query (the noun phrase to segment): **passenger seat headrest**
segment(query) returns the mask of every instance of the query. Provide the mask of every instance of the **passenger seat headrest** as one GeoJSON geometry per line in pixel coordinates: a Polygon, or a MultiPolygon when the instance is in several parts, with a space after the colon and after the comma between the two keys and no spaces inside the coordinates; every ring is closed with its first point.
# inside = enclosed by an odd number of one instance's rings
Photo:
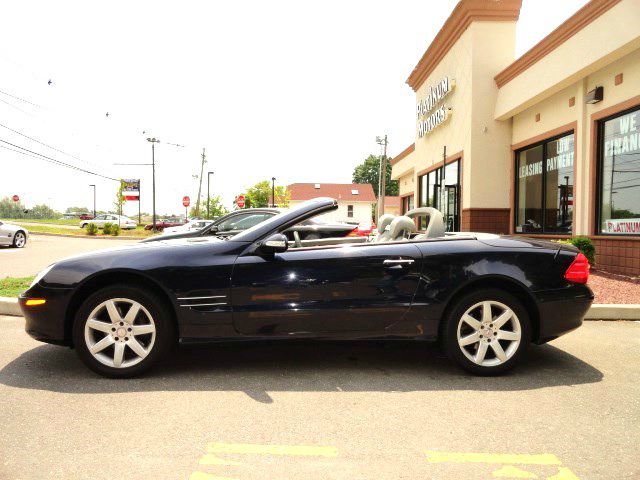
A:
{"type": "Polygon", "coordinates": [[[416,232],[417,228],[413,220],[408,217],[404,216],[398,216],[391,222],[390,231],[390,236],[391,240],[396,240],[406,238],[408,233],[416,232]]]}
{"type": "Polygon", "coordinates": [[[378,225],[378,232],[382,234],[391,223],[394,220],[395,216],[391,214],[384,214],[379,218],[378,225]]]}

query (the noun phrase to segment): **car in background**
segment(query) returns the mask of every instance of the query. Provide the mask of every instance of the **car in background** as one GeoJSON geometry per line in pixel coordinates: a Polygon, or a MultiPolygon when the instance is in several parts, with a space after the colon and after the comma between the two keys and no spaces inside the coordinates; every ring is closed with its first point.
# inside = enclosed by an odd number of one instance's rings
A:
{"type": "Polygon", "coordinates": [[[17,248],[22,248],[26,246],[28,238],[28,231],[23,227],[7,223],[0,221],[0,245],[11,246],[17,248]]]}
{"type": "Polygon", "coordinates": [[[193,219],[188,222],[182,225],[174,227],[169,227],[164,229],[163,232],[164,235],[178,233],[183,233],[196,231],[200,230],[213,223],[215,221],[213,220],[193,219]]]}
{"type": "Polygon", "coordinates": [[[85,213],[83,215],[82,213],[79,217],[80,220],[90,220],[94,219],[94,215],[93,214],[85,213]]]}
{"type": "Polygon", "coordinates": [[[80,220],[80,228],[85,228],[89,223],[93,223],[99,228],[103,228],[106,223],[116,224],[119,225],[121,229],[134,229],[137,227],[137,223],[133,220],[127,217],[122,215],[110,214],[101,214],[90,220],[80,220]]]}
{"type": "MultiPolygon", "coordinates": [[[[219,218],[201,230],[170,234],[146,238],[141,242],[149,242],[179,238],[202,237],[214,236],[228,238],[271,218],[276,215],[287,210],[274,208],[250,208],[237,210],[219,218]]],[[[288,229],[284,233],[290,241],[296,240],[296,234],[299,240],[313,240],[327,238],[347,237],[357,227],[353,224],[324,222],[317,219],[308,219],[288,229]]]]}
{"type": "Polygon", "coordinates": [[[375,224],[371,223],[360,223],[355,229],[350,232],[347,236],[352,237],[368,237],[374,234],[376,230],[375,224]]]}
{"type": "MultiPolygon", "coordinates": [[[[166,228],[177,227],[184,225],[186,222],[184,219],[171,217],[171,218],[162,219],[156,222],[156,230],[162,231],[166,228]]],[[[143,228],[146,230],[153,230],[153,223],[147,225],[143,228]]]]}

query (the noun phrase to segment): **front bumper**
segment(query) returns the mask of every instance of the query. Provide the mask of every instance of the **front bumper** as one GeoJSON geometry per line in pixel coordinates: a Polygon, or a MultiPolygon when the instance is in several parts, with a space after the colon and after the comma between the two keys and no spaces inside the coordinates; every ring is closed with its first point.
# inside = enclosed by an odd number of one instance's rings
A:
{"type": "Polygon", "coordinates": [[[539,344],[545,343],[578,328],[582,325],[584,317],[592,304],[594,297],[593,293],[587,285],[573,284],[564,289],[538,294],[539,304],[538,303],[540,320],[539,325],[539,331],[535,342],[539,344]]]}
{"type": "Polygon", "coordinates": [[[39,341],[59,345],[71,345],[70,329],[68,329],[65,320],[68,303],[68,299],[70,295],[71,289],[50,289],[36,285],[20,295],[18,302],[25,319],[25,331],[33,338],[39,341]],[[46,304],[34,306],[27,306],[26,301],[33,298],[42,298],[46,300],[46,304]]]}

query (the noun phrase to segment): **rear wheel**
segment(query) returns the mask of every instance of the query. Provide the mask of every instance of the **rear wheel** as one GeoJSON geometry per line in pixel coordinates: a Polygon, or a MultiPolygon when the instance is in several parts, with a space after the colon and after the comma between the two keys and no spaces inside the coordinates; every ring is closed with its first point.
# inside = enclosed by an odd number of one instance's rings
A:
{"type": "Polygon", "coordinates": [[[149,369],[159,360],[166,355],[174,341],[172,319],[165,312],[162,300],[148,290],[133,287],[108,287],[98,291],[87,299],[78,310],[74,324],[73,335],[74,344],[81,359],[91,370],[104,376],[115,378],[126,378],[138,375],[149,369]]]}
{"type": "Polygon", "coordinates": [[[25,232],[21,231],[19,231],[15,233],[13,241],[13,246],[16,248],[22,248],[26,246],[27,240],[25,232]]]}
{"type": "Polygon", "coordinates": [[[445,319],[444,343],[448,356],[464,369],[478,375],[495,375],[500,374],[512,368],[525,356],[531,337],[531,330],[529,316],[526,310],[518,299],[507,292],[497,289],[484,289],[464,295],[449,311],[445,319]]]}

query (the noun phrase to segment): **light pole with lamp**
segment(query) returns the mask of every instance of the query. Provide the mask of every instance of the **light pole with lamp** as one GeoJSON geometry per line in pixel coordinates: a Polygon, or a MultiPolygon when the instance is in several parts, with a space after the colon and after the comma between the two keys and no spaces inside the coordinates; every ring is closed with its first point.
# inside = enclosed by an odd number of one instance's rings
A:
{"type": "Polygon", "coordinates": [[[156,224],[156,204],[155,181],[155,144],[160,142],[160,140],[154,137],[152,138],[148,137],[146,140],[152,144],[152,193],[153,225],[152,229],[154,233],[157,231],[156,224]]]}
{"type": "Polygon", "coordinates": [[[95,184],[91,184],[88,186],[93,187],[93,217],[95,220],[96,214],[96,186],[95,184]]]}
{"type": "Polygon", "coordinates": [[[274,177],[272,177],[272,203],[271,207],[275,208],[275,182],[276,178],[274,177]]]}

